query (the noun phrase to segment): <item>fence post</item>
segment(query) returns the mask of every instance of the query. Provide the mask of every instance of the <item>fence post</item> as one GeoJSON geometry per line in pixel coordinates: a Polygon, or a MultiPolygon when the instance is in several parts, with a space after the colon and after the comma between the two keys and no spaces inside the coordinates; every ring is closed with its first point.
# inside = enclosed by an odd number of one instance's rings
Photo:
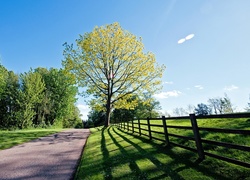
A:
{"type": "Polygon", "coordinates": [[[152,140],[152,136],[151,132],[150,121],[149,117],[147,117],[147,122],[148,126],[149,136],[150,140],[152,140]]]}
{"type": "Polygon", "coordinates": [[[141,132],[140,119],[138,117],[138,124],[139,134],[141,137],[141,132]]]}
{"type": "Polygon", "coordinates": [[[167,145],[169,145],[170,144],[169,139],[167,127],[166,120],[165,116],[162,116],[162,120],[164,129],[165,139],[167,145]]]}
{"type": "Polygon", "coordinates": [[[134,119],[133,118],[132,123],[132,133],[134,133],[134,121],[133,123],[134,119]]]}
{"type": "Polygon", "coordinates": [[[190,118],[191,122],[194,135],[196,145],[199,157],[200,161],[201,160],[205,159],[204,150],[202,145],[201,138],[200,136],[198,127],[197,122],[195,115],[196,114],[190,114],[190,118]]]}

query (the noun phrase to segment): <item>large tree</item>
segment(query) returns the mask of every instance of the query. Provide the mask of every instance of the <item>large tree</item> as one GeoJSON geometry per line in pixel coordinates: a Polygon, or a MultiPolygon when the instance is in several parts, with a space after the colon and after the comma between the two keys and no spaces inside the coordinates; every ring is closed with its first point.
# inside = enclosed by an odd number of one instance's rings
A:
{"type": "Polygon", "coordinates": [[[27,73],[24,73],[20,75],[21,81],[22,82],[21,86],[20,99],[19,104],[20,102],[21,109],[19,113],[19,117],[21,120],[21,125],[18,125],[22,128],[25,128],[30,127],[33,123],[34,116],[36,115],[35,108],[36,104],[40,104],[42,101],[43,95],[44,97],[45,84],[40,74],[31,70],[27,73]]]}
{"type": "Polygon", "coordinates": [[[0,84],[1,88],[0,93],[0,128],[7,129],[15,128],[18,126],[19,120],[17,117],[17,113],[20,109],[19,100],[19,78],[17,74],[16,74],[12,71],[8,71],[2,66],[0,67],[1,75],[0,75],[1,79],[2,78],[0,84]],[[3,77],[1,77],[1,76],[5,76],[3,77]]]}
{"type": "Polygon", "coordinates": [[[161,82],[160,79],[165,68],[164,64],[161,66],[156,63],[155,56],[150,52],[145,52],[141,37],[139,38],[127,31],[122,29],[118,23],[108,25],[99,27],[95,27],[93,31],[80,36],[80,38],[76,40],[77,48],[75,48],[71,45],[65,44],[64,57],[63,66],[75,74],[78,81],[78,85],[82,87],[86,90],[86,94],[92,95],[92,99],[89,103],[93,108],[106,111],[106,115],[105,126],[109,126],[112,108],[120,109],[121,108],[126,109],[136,107],[136,100],[132,101],[126,101],[129,99],[135,94],[140,94],[146,91],[152,93],[158,90],[161,82]]]}
{"type": "Polygon", "coordinates": [[[66,121],[74,119],[77,111],[75,105],[76,99],[76,95],[78,91],[77,87],[75,87],[75,78],[69,73],[62,69],[49,68],[49,70],[45,68],[38,68],[34,70],[41,75],[45,83],[45,88],[44,95],[41,102],[36,106],[37,115],[34,122],[38,123],[44,122],[48,125],[52,125],[56,123],[60,126],[61,122],[64,127],[68,127],[72,123],[66,121]]]}

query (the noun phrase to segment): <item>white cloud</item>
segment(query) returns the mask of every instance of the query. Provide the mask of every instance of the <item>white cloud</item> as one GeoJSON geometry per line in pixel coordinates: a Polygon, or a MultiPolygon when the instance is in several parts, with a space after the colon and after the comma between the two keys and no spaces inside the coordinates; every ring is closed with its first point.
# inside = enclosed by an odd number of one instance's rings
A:
{"type": "Polygon", "coordinates": [[[184,38],[179,39],[177,43],[180,44],[184,43],[184,42],[193,38],[194,36],[194,34],[190,34],[188,35],[184,38]]]}
{"type": "Polygon", "coordinates": [[[81,116],[82,114],[81,118],[82,120],[86,120],[89,118],[87,117],[89,110],[90,112],[90,108],[86,105],[81,104],[77,104],[78,109],[79,108],[81,116]]]}
{"type": "Polygon", "coordinates": [[[167,82],[163,82],[163,84],[173,84],[173,82],[171,81],[167,82]]]}
{"type": "Polygon", "coordinates": [[[181,44],[185,42],[185,39],[183,38],[177,41],[179,42],[176,43],[181,44]]]}
{"type": "Polygon", "coordinates": [[[204,89],[203,86],[199,85],[195,85],[194,87],[200,90],[204,89]]]}
{"type": "Polygon", "coordinates": [[[189,40],[193,38],[194,36],[194,34],[190,34],[184,38],[186,39],[184,40],[189,40]]]}
{"type": "Polygon", "coordinates": [[[179,91],[175,90],[171,91],[169,91],[158,93],[160,94],[156,94],[153,96],[159,99],[165,99],[171,97],[177,97],[181,94],[183,94],[179,91]]]}
{"type": "Polygon", "coordinates": [[[232,91],[237,89],[240,88],[234,85],[230,85],[232,86],[227,86],[223,89],[227,91],[232,91]]]}

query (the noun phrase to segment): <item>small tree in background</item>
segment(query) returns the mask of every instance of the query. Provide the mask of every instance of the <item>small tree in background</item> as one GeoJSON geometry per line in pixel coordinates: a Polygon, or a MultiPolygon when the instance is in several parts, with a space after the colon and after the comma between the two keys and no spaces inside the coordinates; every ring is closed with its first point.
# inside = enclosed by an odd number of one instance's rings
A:
{"type": "Polygon", "coordinates": [[[201,116],[210,115],[212,110],[211,109],[210,107],[205,104],[201,103],[202,104],[198,104],[197,107],[196,109],[195,107],[195,114],[199,116],[201,116]]]}
{"type": "MultiPolygon", "coordinates": [[[[250,103],[247,103],[249,105],[244,109],[248,112],[250,112],[250,103]]],[[[249,101],[250,99],[250,94],[249,96],[249,101]]]]}
{"type": "Polygon", "coordinates": [[[211,108],[214,112],[216,114],[222,114],[222,110],[221,99],[219,98],[210,98],[208,101],[208,103],[211,108]]]}
{"type": "Polygon", "coordinates": [[[224,96],[221,100],[223,105],[223,113],[233,113],[234,111],[234,109],[230,99],[227,95],[226,92],[224,96]]]}
{"type": "Polygon", "coordinates": [[[89,128],[91,127],[95,127],[103,125],[105,118],[105,112],[101,111],[98,111],[93,109],[93,110],[90,111],[88,115],[88,120],[84,123],[85,125],[83,126],[89,128]]]}
{"type": "Polygon", "coordinates": [[[143,93],[142,96],[137,96],[138,101],[138,105],[135,108],[135,117],[140,118],[153,117],[157,117],[159,116],[159,112],[157,111],[161,110],[160,102],[155,99],[152,95],[153,94],[147,93],[143,93]]]}
{"type": "Polygon", "coordinates": [[[210,98],[208,101],[208,105],[212,110],[215,114],[219,114],[232,113],[234,112],[234,108],[232,104],[230,99],[227,94],[224,94],[224,97],[220,98],[210,98]]]}
{"type": "Polygon", "coordinates": [[[188,113],[184,108],[180,107],[181,108],[178,107],[173,109],[173,114],[177,116],[183,116],[188,114],[188,113]]]}
{"type": "Polygon", "coordinates": [[[192,114],[195,113],[195,106],[190,104],[188,105],[186,110],[188,114],[192,114]]]}

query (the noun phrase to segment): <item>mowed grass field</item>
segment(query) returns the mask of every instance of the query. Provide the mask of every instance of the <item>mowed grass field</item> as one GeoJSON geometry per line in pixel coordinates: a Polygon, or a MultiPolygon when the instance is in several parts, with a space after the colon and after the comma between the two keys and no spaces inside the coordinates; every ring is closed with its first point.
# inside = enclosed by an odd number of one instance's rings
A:
{"type": "Polygon", "coordinates": [[[0,150],[10,148],[16,145],[24,143],[34,139],[56,133],[62,131],[62,129],[34,129],[30,130],[26,130],[8,131],[0,131],[0,150]]]}
{"type": "MultiPolygon", "coordinates": [[[[236,119],[232,118],[230,119],[197,119],[198,127],[207,127],[214,128],[229,129],[250,130],[250,119],[246,118],[238,118],[236,119]]],[[[217,141],[221,142],[237,144],[239,145],[250,146],[250,136],[246,135],[226,133],[220,133],[204,131],[200,130],[200,134],[202,139],[217,141]]],[[[250,163],[250,152],[243,151],[219,146],[211,145],[203,143],[204,150],[207,152],[232,158],[242,161],[250,163]]],[[[196,149],[195,143],[196,142],[169,136],[170,142],[172,142],[187,146],[196,149]]],[[[172,128],[168,128],[168,133],[174,134],[191,137],[194,137],[192,130],[188,130],[172,128]]],[[[184,126],[191,127],[191,123],[189,119],[185,120],[167,120],[167,125],[184,126]]],[[[164,132],[162,127],[151,127],[151,130],[160,132],[164,132]]],[[[149,124],[162,124],[162,120],[151,120],[149,124]]],[[[164,135],[160,135],[152,132],[152,136],[157,138],[164,139],[164,135]]],[[[148,127],[144,125],[141,125],[141,128],[148,129],[148,127]]],[[[141,120],[141,123],[147,123],[147,120],[141,120]]],[[[148,134],[148,131],[140,131],[145,134],[148,134]]],[[[137,128],[135,131],[138,132],[137,128]]]]}
{"type": "MultiPolygon", "coordinates": [[[[199,164],[195,161],[198,159],[198,154],[181,148],[172,146],[168,147],[158,140],[149,141],[147,136],[139,136],[137,132],[133,134],[129,131],[112,126],[106,129],[96,128],[91,130],[92,133],[89,138],[76,174],[75,179],[193,179],[246,179],[250,179],[250,169],[208,157],[199,164]]],[[[205,120],[197,120],[200,127],[210,127],[234,129],[250,129],[250,121],[247,119],[209,119],[205,120]]],[[[250,146],[250,140],[248,136],[216,133],[201,132],[202,138],[226,142],[232,142],[237,144],[250,146]]],[[[233,156],[235,158],[250,163],[250,152],[246,152],[237,150],[229,150],[225,148],[208,145],[204,147],[206,151],[211,152],[229,157],[233,156]]],[[[167,122],[168,125],[191,126],[190,120],[172,120],[167,122]]],[[[173,129],[169,129],[169,133],[188,136],[192,136],[192,131],[187,130],[173,129]]],[[[195,148],[194,143],[188,141],[170,137],[170,141],[195,148]]],[[[163,132],[163,128],[157,127],[151,127],[154,130],[163,132]]],[[[150,122],[153,124],[160,124],[163,122],[155,120],[150,122]]],[[[165,138],[157,134],[151,134],[156,137],[165,138]]],[[[144,128],[147,129],[146,125],[144,128]]],[[[147,134],[146,130],[144,133],[147,134]]]]}

